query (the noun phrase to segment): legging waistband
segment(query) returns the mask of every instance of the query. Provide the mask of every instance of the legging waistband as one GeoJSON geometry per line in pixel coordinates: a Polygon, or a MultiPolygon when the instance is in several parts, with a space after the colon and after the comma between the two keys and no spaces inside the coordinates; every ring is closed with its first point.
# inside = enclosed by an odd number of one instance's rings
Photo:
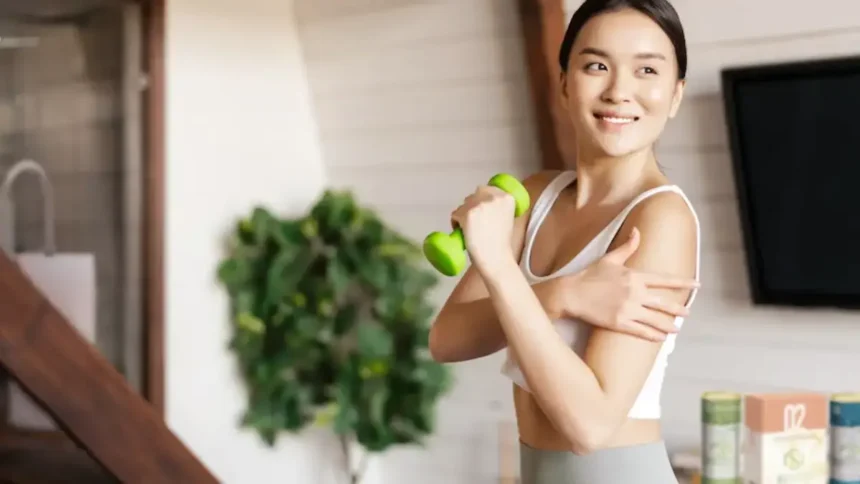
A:
{"type": "Polygon", "coordinates": [[[535,449],[520,441],[521,484],[677,484],[678,482],[672,469],[664,441],[621,447],[604,449],[585,455],[578,455],[571,452],[535,449]]]}

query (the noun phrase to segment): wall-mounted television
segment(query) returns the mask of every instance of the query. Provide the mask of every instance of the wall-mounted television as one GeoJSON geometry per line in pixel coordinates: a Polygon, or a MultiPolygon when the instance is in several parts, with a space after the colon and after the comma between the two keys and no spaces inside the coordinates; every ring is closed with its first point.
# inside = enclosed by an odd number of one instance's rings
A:
{"type": "Polygon", "coordinates": [[[721,73],[722,93],[745,252],[745,261],[754,304],[860,308],[860,57],[725,68],[721,73]]]}

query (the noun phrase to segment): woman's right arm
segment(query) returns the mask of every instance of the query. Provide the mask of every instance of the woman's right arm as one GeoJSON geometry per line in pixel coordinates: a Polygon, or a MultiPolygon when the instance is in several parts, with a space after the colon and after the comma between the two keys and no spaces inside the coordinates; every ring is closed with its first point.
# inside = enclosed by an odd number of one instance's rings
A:
{"type": "MultiPolygon", "coordinates": [[[[481,276],[474,267],[469,267],[448,298],[438,314],[429,334],[429,348],[434,359],[440,362],[457,362],[480,358],[504,349],[507,344],[505,335],[501,327],[487,289],[481,276]]],[[[523,180],[524,187],[528,190],[531,200],[531,206],[529,212],[515,220],[511,244],[514,254],[519,261],[524,245],[526,230],[533,206],[540,194],[547,185],[558,173],[557,171],[542,171],[523,180]]],[[[532,286],[540,298],[542,292],[548,292],[549,285],[542,283],[532,286]]]]}

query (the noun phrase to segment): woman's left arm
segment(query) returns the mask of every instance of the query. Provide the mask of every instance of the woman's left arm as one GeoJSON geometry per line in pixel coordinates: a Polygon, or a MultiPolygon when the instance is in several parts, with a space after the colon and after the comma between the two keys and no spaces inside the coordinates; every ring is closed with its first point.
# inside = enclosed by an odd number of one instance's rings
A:
{"type": "MultiPolygon", "coordinates": [[[[481,270],[509,344],[537,401],[548,417],[571,444],[574,452],[587,453],[602,447],[625,420],[653,365],[662,343],[595,327],[590,337],[584,359],[580,358],[559,337],[515,262],[512,258],[481,270]]],[[[634,227],[639,229],[641,240],[638,250],[627,260],[626,266],[631,269],[685,277],[695,277],[697,261],[697,228],[693,214],[682,198],[674,193],[657,194],[644,201],[631,212],[617,236],[616,241],[625,241],[634,227]]],[[[667,301],[685,303],[691,294],[689,290],[662,289],[660,295],[667,301]]]]}

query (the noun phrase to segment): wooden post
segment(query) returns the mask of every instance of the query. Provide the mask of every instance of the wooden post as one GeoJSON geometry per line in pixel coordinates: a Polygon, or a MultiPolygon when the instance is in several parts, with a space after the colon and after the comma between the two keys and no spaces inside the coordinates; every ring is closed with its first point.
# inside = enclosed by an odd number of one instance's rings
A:
{"type": "Polygon", "coordinates": [[[521,23],[524,39],[526,59],[529,75],[544,169],[560,169],[573,166],[575,151],[574,132],[561,101],[560,68],[558,62],[558,52],[564,35],[566,18],[563,0],[519,0],[519,7],[521,23]]]}
{"type": "Polygon", "coordinates": [[[34,401],[40,404],[65,432],[121,483],[217,483],[216,479],[168,428],[157,412],[135,392],[120,373],[89,343],[76,330],[41,293],[19,267],[4,254],[0,252],[0,364],[34,401]]]}
{"type": "Polygon", "coordinates": [[[165,330],[164,309],[165,303],[164,288],[165,274],[164,263],[165,187],[165,106],[166,76],[164,55],[165,35],[165,0],[146,0],[143,12],[146,36],[145,43],[146,70],[148,74],[148,87],[146,99],[146,117],[147,147],[145,195],[145,252],[143,264],[146,284],[144,304],[146,370],[144,380],[144,395],[160,415],[164,418],[165,402],[164,387],[165,373],[164,336],[165,330]]]}

